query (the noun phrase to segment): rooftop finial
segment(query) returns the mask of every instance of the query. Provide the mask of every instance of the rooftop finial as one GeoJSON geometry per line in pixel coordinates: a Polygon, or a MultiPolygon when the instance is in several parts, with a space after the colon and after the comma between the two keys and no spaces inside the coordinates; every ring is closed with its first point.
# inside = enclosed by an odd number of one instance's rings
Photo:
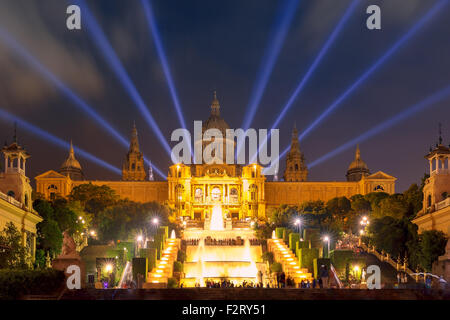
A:
{"type": "Polygon", "coordinates": [[[438,124],[439,130],[439,145],[442,145],[442,140],[443,142],[442,135],[442,124],[440,123],[438,124]]]}
{"type": "Polygon", "coordinates": [[[215,89],[213,92],[213,100],[211,106],[211,114],[216,116],[220,116],[220,107],[218,99],[217,98],[217,94],[215,89]]]}
{"type": "Polygon", "coordinates": [[[360,159],[361,155],[360,156],[360,151],[359,144],[357,144],[355,155],[355,159],[360,159]]]}

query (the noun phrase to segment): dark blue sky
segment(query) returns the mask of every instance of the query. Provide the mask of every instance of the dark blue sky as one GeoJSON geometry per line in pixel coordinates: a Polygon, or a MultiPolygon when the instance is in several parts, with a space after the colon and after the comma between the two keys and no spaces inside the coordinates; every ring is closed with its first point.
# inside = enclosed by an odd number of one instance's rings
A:
{"type": "MultiPolygon", "coordinates": [[[[186,121],[191,129],[195,120],[207,120],[213,90],[217,90],[222,115],[231,127],[240,127],[255,83],[281,1],[257,0],[208,0],[152,0],[153,8],[186,121]]],[[[165,172],[170,164],[169,158],[93,42],[86,27],[79,31],[68,31],[65,26],[66,8],[70,1],[50,0],[5,0],[0,3],[0,24],[45,65],[67,83],[119,132],[128,138],[134,120],[137,124],[141,146],[146,156],[165,172]]],[[[450,2],[313,131],[300,143],[307,162],[311,162],[438,90],[450,84],[450,2]]],[[[437,2],[416,0],[370,1],[362,0],[287,115],[279,126],[281,150],[289,144],[292,126],[295,121],[300,132],[307,127],[398,39],[437,2]],[[369,4],[379,4],[382,11],[382,30],[370,31],[365,27],[366,9],[369,4]]],[[[73,140],[75,145],[120,168],[127,150],[26,64],[0,41],[0,107],[32,123],[65,140],[73,140]]],[[[172,131],[180,126],[172,102],[158,56],[139,0],[88,0],[88,4],[168,140],[172,131]]],[[[301,0],[253,122],[252,128],[269,128],[350,3],[346,0],[301,0]]],[[[362,155],[372,172],[381,170],[398,178],[397,190],[402,191],[414,182],[419,182],[427,167],[424,155],[437,140],[437,124],[442,121],[444,142],[450,143],[450,97],[360,144],[362,155]]],[[[19,140],[32,155],[29,165],[29,176],[33,177],[49,169],[58,169],[68,152],[18,128],[19,140]]],[[[343,180],[348,166],[355,154],[352,148],[311,169],[310,181],[343,180]]],[[[86,174],[90,179],[116,179],[120,177],[79,157],[86,174]]],[[[1,121],[0,138],[11,141],[13,124],[1,121]]]]}

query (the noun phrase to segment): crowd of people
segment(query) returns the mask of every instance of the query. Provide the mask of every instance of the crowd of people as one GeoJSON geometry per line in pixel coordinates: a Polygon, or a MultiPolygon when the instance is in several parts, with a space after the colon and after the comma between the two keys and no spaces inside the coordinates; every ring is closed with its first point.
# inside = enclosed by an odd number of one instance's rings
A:
{"type": "MultiPolygon", "coordinates": [[[[217,239],[209,237],[206,237],[204,241],[205,246],[244,246],[245,242],[246,241],[242,238],[238,237],[237,238],[233,238],[217,239]]],[[[186,245],[195,246],[199,245],[200,239],[186,239],[185,241],[184,239],[186,245]]],[[[254,246],[261,245],[261,241],[260,240],[255,238],[256,239],[249,239],[250,246],[254,246]]]]}

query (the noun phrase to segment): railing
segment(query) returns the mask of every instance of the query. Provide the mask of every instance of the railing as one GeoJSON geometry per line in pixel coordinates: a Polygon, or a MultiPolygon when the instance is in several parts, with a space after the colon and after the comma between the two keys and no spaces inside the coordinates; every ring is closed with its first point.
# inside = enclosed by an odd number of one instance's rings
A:
{"type": "Polygon", "coordinates": [[[435,209],[436,211],[444,208],[450,206],[450,197],[449,197],[444,200],[435,204],[435,209]]]}
{"type": "Polygon", "coordinates": [[[407,263],[405,260],[403,263],[400,261],[394,261],[387,252],[385,255],[384,253],[380,253],[373,247],[371,248],[364,244],[365,243],[360,243],[360,247],[362,248],[369,253],[373,254],[375,256],[382,262],[386,262],[389,264],[398,271],[402,270],[403,271],[413,278],[415,278],[416,272],[412,271],[407,265],[407,263]]]}
{"type": "Polygon", "coordinates": [[[23,208],[23,204],[12,197],[1,192],[0,193],[0,198],[20,208],[23,208]]]}
{"type": "Polygon", "coordinates": [[[339,289],[343,288],[343,285],[339,278],[338,279],[337,273],[333,265],[331,263],[330,265],[331,272],[333,275],[334,279],[337,284],[339,288],[339,289]]]}

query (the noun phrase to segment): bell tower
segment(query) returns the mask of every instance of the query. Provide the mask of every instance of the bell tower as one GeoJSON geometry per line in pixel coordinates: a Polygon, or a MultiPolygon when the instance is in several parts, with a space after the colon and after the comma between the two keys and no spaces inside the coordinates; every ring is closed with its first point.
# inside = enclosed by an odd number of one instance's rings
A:
{"type": "Polygon", "coordinates": [[[6,143],[2,150],[4,157],[4,171],[0,175],[0,192],[21,203],[26,210],[32,210],[32,189],[29,178],[26,175],[26,161],[30,156],[23,147],[20,146],[17,141],[16,128],[15,130],[13,143],[9,145],[6,143]]]}
{"type": "Polygon", "coordinates": [[[450,196],[450,146],[444,146],[441,131],[441,127],[439,124],[439,135],[438,142],[430,151],[425,157],[429,162],[429,173],[430,177],[425,181],[425,185],[423,189],[424,198],[423,201],[423,207],[424,211],[431,212],[435,210],[435,204],[445,200],[450,196]]]}
{"type": "Polygon", "coordinates": [[[146,180],[146,171],[145,171],[143,155],[140,151],[139,146],[137,130],[135,124],[133,126],[129,150],[124,161],[122,171],[122,181],[142,181],[146,180]]]}
{"type": "Polygon", "coordinates": [[[298,132],[295,124],[292,135],[291,147],[286,159],[286,168],[284,174],[284,180],[287,182],[294,182],[307,181],[308,170],[305,161],[304,156],[300,149],[298,137],[298,132]]]}

